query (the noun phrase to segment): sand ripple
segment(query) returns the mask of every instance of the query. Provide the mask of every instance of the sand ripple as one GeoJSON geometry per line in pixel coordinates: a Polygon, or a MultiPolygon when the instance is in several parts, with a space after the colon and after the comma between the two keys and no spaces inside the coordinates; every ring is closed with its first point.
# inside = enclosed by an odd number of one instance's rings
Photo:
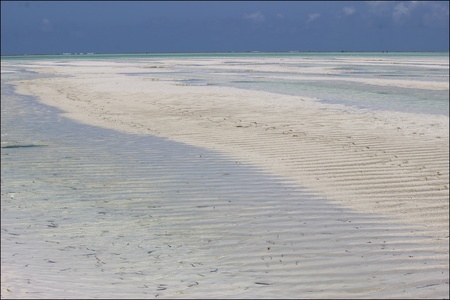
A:
{"type": "MultiPolygon", "coordinates": [[[[11,249],[2,253],[2,296],[62,297],[185,298],[377,298],[448,298],[448,156],[448,116],[366,112],[317,103],[307,98],[210,86],[188,86],[121,75],[112,65],[86,66],[69,70],[76,78],[44,79],[20,85],[20,91],[42,96],[45,102],[70,112],[69,117],[90,124],[143,135],[132,136],[60,120],[58,143],[36,139],[33,127],[24,128],[24,137],[50,146],[2,149],[2,248],[11,249]]],[[[47,114],[44,109],[33,112],[42,112],[35,122],[47,114]]]]}

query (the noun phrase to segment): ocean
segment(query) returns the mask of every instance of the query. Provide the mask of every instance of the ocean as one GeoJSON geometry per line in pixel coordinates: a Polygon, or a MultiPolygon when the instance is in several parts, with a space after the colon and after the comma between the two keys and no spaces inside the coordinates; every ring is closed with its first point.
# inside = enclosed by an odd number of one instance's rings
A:
{"type": "MultiPolygon", "coordinates": [[[[158,63],[165,59],[193,57],[193,65],[181,65],[172,70],[160,69],[159,80],[174,80],[180,84],[226,86],[313,97],[323,102],[337,103],[356,108],[448,115],[448,92],[347,82],[345,78],[356,74],[366,79],[384,76],[408,80],[448,81],[448,54],[429,54],[431,67],[397,66],[387,69],[379,69],[357,64],[335,70],[334,76],[344,80],[296,80],[295,68],[313,68],[321,63],[305,54],[250,54],[219,54],[232,69],[214,66],[196,68],[195,59],[215,58],[217,54],[126,55],[33,57],[5,59],[1,82],[1,162],[2,296],[42,298],[53,297],[117,297],[121,298],[168,297],[299,297],[326,297],[330,295],[354,295],[367,285],[367,277],[350,275],[368,261],[360,258],[364,254],[370,263],[370,278],[378,287],[381,283],[386,290],[404,272],[393,265],[379,264],[380,255],[367,240],[375,232],[371,224],[383,224],[384,242],[395,244],[398,252],[410,257],[417,254],[408,247],[419,234],[408,226],[400,226],[379,215],[357,213],[333,204],[304,188],[252,166],[214,152],[150,135],[131,135],[78,123],[63,117],[60,110],[41,104],[36,98],[15,94],[11,81],[40,78],[44,75],[13,68],[13,61],[50,59],[69,61],[80,58],[158,63]],[[292,72],[248,71],[233,59],[249,57],[257,68],[260,56],[274,58],[295,56],[299,61],[292,72]],[[337,272],[346,275],[321,281],[327,272],[337,272]],[[334,243],[330,253],[330,239],[334,243]],[[279,224],[273,230],[270,224],[279,224]]],[[[428,276],[439,276],[441,262],[430,263],[428,276]]],[[[409,264],[409,268],[422,268],[421,261],[409,264]]],[[[336,61],[351,54],[334,54],[336,61]]],[[[310,54],[319,57],[332,54],[310,54]]],[[[331,63],[326,68],[339,68],[331,63]]],[[[323,76],[312,72],[308,76],[323,76]]]]}
{"type": "MultiPolygon", "coordinates": [[[[118,62],[153,62],[158,63],[167,60],[192,59],[193,65],[179,65],[174,69],[157,72],[160,80],[177,80],[180,84],[229,86],[243,89],[259,90],[290,95],[311,97],[322,103],[341,104],[362,109],[394,111],[443,115],[449,115],[449,95],[448,88],[443,90],[378,84],[377,80],[449,83],[449,52],[386,52],[382,53],[366,52],[325,52],[313,53],[305,52],[271,53],[250,52],[248,53],[166,53],[144,54],[88,54],[68,55],[16,56],[2,57],[2,61],[41,61],[52,60],[61,61],[84,60],[110,60],[118,62]],[[210,59],[221,59],[220,64],[200,67],[195,64],[195,60],[207,60],[210,59]],[[283,69],[262,71],[257,69],[274,63],[283,69]],[[405,60],[417,59],[417,64],[411,64],[405,60]],[[326,73],[320,70],[314,71],[318,68],[326,68],[326,73]],[[356,77],[359,81],[350,80],[356,77]]],[[[155,72],[148,72],[149,76],[153,76],[155,72]]]]}

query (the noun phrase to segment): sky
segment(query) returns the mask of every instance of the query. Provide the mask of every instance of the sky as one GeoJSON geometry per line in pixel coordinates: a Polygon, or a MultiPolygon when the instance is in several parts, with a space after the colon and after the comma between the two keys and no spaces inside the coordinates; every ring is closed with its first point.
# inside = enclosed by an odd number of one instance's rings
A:
{"type": "Polygon", "coordinates": [[[170,52],[228,52],[259,51],[264,52],[283,51],[449,51],[449,1],[1,1],[1,55],[79,53],[147,53],[170,52]]]}

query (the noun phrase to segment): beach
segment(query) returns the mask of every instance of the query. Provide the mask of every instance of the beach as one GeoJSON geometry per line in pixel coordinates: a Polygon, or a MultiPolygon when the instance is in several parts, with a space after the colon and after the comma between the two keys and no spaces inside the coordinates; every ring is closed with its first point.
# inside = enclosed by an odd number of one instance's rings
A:
{"type": "MultiPolygon", "coordinates": [[[[239,87],[249,78],[266,83],[291,80],[313,85],[323,81],[332,86],[345,82],[349,88],[340,88],[336,93],[356,93],[350,87],[374,87],[390,106],[395,102],[395,95],[388,94],[395,88],[413,94],[429,93],[439,95],[449,91],[448,78],[403,78],[342,74],[344,66],[361,66],[384,70],[393,67],[448,70],[448,59],[411,56],[378,58],[366,57],[311,58],[269,57],[261,58],[217,57],[116,60],[70,60],[2,61],[2,72],[24,69],[40,75],[34,80],[12,80],[16,94],[36,97],[44,105],[59,109],[56,115],[99,130],[106,130],[140,140],[147,136],[164,140],[161,153],[135,166],[136,170],[145,165],[163,161],[169,166],[177,166],[175,157],[185,155],[191,162],[181,171],[184,176],[163,187],[164,172],[149,181],[139,181],[145,172],[119,187],[117,192],[142,190],[142,194],[129,205],[134,210],[153,215],[153,219],[137,217],[143,223],[134,236],[128,226],[124,239],[133,245],[149,244],[141,255],[123,246],[96,245],[108,252],[130,252],[128,259],[153,286],[153,290],[131,291],[131,287],[108,291],[105,286],[114,276],[118,258],[113,255],[96,256],[103,268],[86,263],[86,272],[92,280],[69,286],[73,273],[49,280],[63,286],[67,294],[49,287],[43,278],[31,288],[39,291],[38,297],[112,297],[118,293],[119,297],[204,298],[448,298],[449,166],[449,122],[448,109],[441,114],[356,107],[340,101],[319,101],[309,89],[302,93],[278,92],[279,85],[265,90],[239,87]],[[150,260],[155,247],[160,255],[157,272],[151,272],[137,262],[150,260]],[[155,194],[143,191],[148,188],[174,191],[173,202],[164,202],[155,194]],[[196,188],[185,192],[189,203],[182,197],[184,182],[194,178],[200,173],[196,188]],[[216,84],[217,76],[233,76],[234,87],[216,84]],[[178,145],[191,146],[168,158],[163,155],[178,145]],[[154,211],[147,205],[151,198],[164,207],[154,211]],[[143,237],[147,229],[159,239],[151,242],[143,237]],[[196,170],[210,154],[211,163],[196,170]],[[236,180],[222,186],[231,173],[236,180]],[[105,279],[93,276],[95,272],[105,273],[105,279]]],[[[15,273],[13,266],[4,263],[2,246],[2,298],[26,296],[27,288],[19,289],[22,271],[15,273]]],[[[121,210],[120,220],[127,223],[126,206],[113,204],[108,208],[121,210]]],[[[6,191],[2,174],[2,199],[12,197],[6,191]]],[[[100,222],[103,229],[112,226],[112,218],[100,222]]],[[[127,275],[137,286],[150,285],[127,275]]],[[[2,244],[5,235],[2,209],[2,244]]],[[[73,227],[77,234],[92,235],[73,227]]],[[[5,151],[2,134],[2,167],[5,151]]],[[[121,144],[121,139],[115,136],[111,141],[121,144]]],[[[35,279],[43,267],[36,267],[35,279]]],[[[108,169],[105,175],[116,172],[108,169]]]]}

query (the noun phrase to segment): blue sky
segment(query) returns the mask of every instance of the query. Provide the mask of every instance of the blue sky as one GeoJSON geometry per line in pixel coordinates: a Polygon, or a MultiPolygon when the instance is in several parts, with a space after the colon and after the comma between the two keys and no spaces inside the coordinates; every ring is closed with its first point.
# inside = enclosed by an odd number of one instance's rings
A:
{"type": "Polygon", "coordinates": [[[116,53],[159,52],[286,51],[449,51],[449,1],[443,1],[161,1],[1,1],[1,54],[46,54],[72,52],[116,53]]]}

